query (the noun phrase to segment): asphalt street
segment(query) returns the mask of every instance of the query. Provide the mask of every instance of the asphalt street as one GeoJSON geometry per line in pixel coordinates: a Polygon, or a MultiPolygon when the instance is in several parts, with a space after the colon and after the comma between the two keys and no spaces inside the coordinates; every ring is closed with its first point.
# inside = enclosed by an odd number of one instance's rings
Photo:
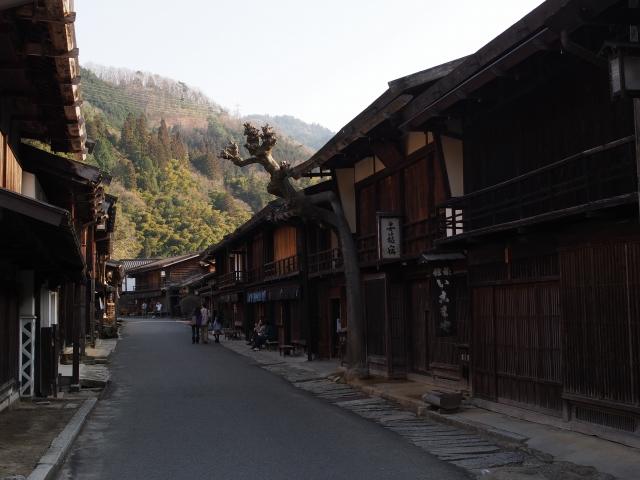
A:
{"type": "Polygon", "coordinates": [[[292,386],[281,378],[259,367],[250,360],[214,343],[192,345],[189,326],[174,321],[149,319],[127,321],[123,336],[111,358],[112,382],[86,424],[58,478],[87,480],[158,479],[420,479],[449,480],[469,478],[463,471],[424,452],[398,435],[352,413],[336,407],[292,386]]]}

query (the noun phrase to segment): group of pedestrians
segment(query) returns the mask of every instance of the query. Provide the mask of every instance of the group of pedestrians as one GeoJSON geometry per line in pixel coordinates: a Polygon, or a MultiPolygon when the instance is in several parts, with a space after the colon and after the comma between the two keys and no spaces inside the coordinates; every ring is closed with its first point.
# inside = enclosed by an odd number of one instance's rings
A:
{"type": "MultiPolygon", "coordinates": [[[[156,314],[159,317],[163,316],[162,315],[163,306],[161,302],[157,301],[151,312],[154,316],[151,318],[155,318],[156,314]]],[[[141,305],[141,313],[144,318],[147,314],[150,307],[145,300],[141,305]]]]}
{"type": "Polygon", "coordinates": [[[208,336],[209,327],[210,325],[216,343],[218,343],[222,328],[221,321],[215,309],[211,315],[204,303],[199,307],[197,307],[193,310],[191,319],[192,339],[192,344],[198,344],[202,338],[202,343],[209,343],[208,336]]]}

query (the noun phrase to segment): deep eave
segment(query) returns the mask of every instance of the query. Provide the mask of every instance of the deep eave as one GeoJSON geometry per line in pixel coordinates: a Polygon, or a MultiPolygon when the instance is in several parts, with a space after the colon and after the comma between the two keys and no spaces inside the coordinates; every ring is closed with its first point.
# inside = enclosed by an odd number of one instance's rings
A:
{"type": "Polygon", "coordinates": [[[553,43],[558,41],[563,30],[570,33],[620,0],[547,0],[501,34],[464,60],[459,66],[418,96],[403,110],[401,128],[408,130],[419,128],[429,119],[437,116],[449,107],[492,80],[503,70],[510,68],[535,52],[546,49],[553,43]]]}
{"type": "Polygon", "coordinates": [[[344,149],[405,108],[413,98],[415,90],[427,87],[456,68],[465,58],[461,58],[389,82],[389,88],[365,109],[347,124],[309,159],[293,168],[292,173],[293,178],[299,178],[306,173],[322,165],[341,153],[344,149]]]}
{"type": "Polygon", "coordinates": [[[42,0],[35,2],[4,1],[0,3],[0,67],[3,73],[0,77],[0,88],[3,98],[8,99],[11,105],[11,122],[17,126],[23,138],[32,138],[51,145],[54,151],[74,153],[80,158],[86,154],[85,146],[86,134],[84,121],[80,108],[81,102],[79,86],[80,81],[77,44],[74,25],[75,13],[71,11],[73,2],[66,0],[42,0]]]}
{"type": "Polygon", "coordinates": [[[32,261],[40,263],[44,261],[57,265],[60,269],[59,273],[70,278],[80,279],[86,267],[79,240],[68,211],[38,200],[4,189],[0,188],[0,223],[4,221],[10,221],[11,225],[6,225],[3,230],[16,227],[16,223],[20,223],[20,228],[28,228],[29,233],[20,244],[16,244],[12,235],[6,235],[0,236],[0,243],[9,242],[7,246],[3,244],[2,252],[11,256],[13,251],[28,249],[31,253],[32,261]]]}
{"type": "MultiPolygon", "coordinates": [[[[20,146],[20,160],[24,169],[30,172],[38,174],[39,173],[54,175],[67,181],[72,181],[84,185],[110,184],[111,180],[111,176],[98,168],[87,164],[50,153],[36,147],[23,143],[20,146]]],[[[109,196],[114,199],[117,197],[109,196]]]]}

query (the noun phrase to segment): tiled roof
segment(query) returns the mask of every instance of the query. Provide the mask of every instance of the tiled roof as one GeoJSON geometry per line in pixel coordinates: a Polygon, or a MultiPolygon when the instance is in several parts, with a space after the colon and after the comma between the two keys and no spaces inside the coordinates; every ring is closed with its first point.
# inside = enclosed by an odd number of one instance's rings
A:
{"type": "Polygon", "coordinates": [[[184,255],[171,257],[160,259],[155,259],[140,266],[136,267],[129,271],[131,273],[138,273],[155,269],[167,267],[174,264],[193,259],[200,256],[200,252],[196,252],[198,253],[193,253],[184,255]]]}
{"type": "Polygon", "coordinates": [[[118,261],[123,265],[125,272],[151,263],[156,261],[158,259],[127,259],[118,261]]]}

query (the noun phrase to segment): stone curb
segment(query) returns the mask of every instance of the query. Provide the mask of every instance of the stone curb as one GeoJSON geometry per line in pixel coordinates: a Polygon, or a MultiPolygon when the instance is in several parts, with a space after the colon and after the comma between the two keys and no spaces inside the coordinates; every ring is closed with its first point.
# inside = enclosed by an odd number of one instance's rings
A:
{"type": "Polygon", "coordinates": [[[363,385],[356,381],[348,383],[369,395],[380,397],[400,405],[420,417],[424,417],[448,425],[470,431],[489,437],[505,447],[514,447],[524,446],[529,437],[468,420],[452,414],[443,414],[430,410],[428,406],[424,402],[393,394],[377,388],[373,386],[363,385]]]}
{"type": "MultiPolygon", "coordinates": [[[[516,448],[525,446],[528,437],[512,432],[468,420],[452,414],[443,414],[430,410],[427,404],[421,401],[394,394],[370,385],[365,385],[356,380],[347,382],[351,386],[360,390],[370,396],[376,396],[395,403],[420,417],[428,418],[437,422],[483,435],[490,438],[502,446],[509,448],[516,448]]],[[[237,350],[227,346],[224,346],[228,349],[247,358],[250,358],[264,366],[265,363],[255,356],[237,350]]],[[[280,362],[284,364],[288,362],[280,362]]]]}
{"type": "Polygon", "coordinates": [[[81,406],[71,419],[67,425],[57,437],[52,442],[49,448],[41,458],[33,471],[27,478],[27,480],[49,480],[53,479],[59,468],[64,461],[74,441],[78,435],[88,416],[95,406],[97,402],[97,398],[89,398],[83,402],[81,406]]]}
{"type": "MultiPolygon", "coordinates": [[[[509,448],[520,448],[526,446],[526,442],[528,437],[512,432],[475,422],[459,417],[454,414],[443,414],[430,410],[427,404],[421,401],[394,394],[375,387],[376,386],[364,385],[356,380],[347,382],[351,386],[360,390],[370,396],[376,396],[395,403],[420,417],[428,418],[437,422],[477,433],[490,438],[502,446],[509,448]]],[[[249,354],[235,349],[225,345],[226,348],[238,354],[251,359],[264,366],[265,363],[255,356],[249,354]]]]}

